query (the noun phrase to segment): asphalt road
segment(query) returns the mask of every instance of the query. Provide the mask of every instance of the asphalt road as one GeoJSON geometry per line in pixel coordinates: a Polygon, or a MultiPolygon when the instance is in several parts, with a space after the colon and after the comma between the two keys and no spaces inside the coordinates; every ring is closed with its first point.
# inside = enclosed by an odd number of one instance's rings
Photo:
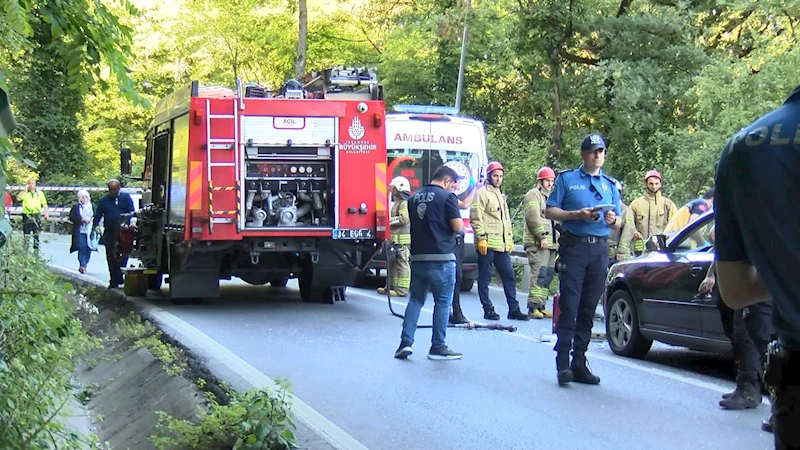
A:
{"type": "MultiPolygon", "coordinates": [[[[645,361],[617,357],[602,340],[593,342],[588,356],[593,371],[603,379],[599,386],[572,385],[563,389],[556,383],[553,342],[548,343],[550,320],[515,322],[517,333],[482,330],[448,329],[447,342],[451,348],[465,353],[459,361],[429,361],[425,356],[430,344],[430,329],[420,329],[416,336],[415,352],[406,362],[392,358],[399,341],[401,320],[390,315],[385,298],[371,290],[348,288],[346,302],[333,305],[303,304],[292,280],[287,288],[254,287],[237,280],[222,283],[222,299],[191,304],[173,304],[165,294],[146,299],[191,325],[268,377],[289,379],[294,395],[369,449],[590,449],[595,450],[688,449],[753,450],[773,448],[772,435],[760,431],[760,420],[768,416],[768,405],[745,411],[724,411],[717,406],[721,393],[734,389],[732,365],[724,355],[708,355],[656,344],[645,361]]],[[[42,249],[53,264],[77,271],[77,254],[68,254],[68,236],[49,236],[42,249]]],[[[86,274],[107,283],[108,277],[103,251],[94,253],[86,274]]],[[[475,292],[462,294],[462,303],[468,318],[483,319],[475,292]]],[[[504,320],[507,308],[500,294],[492,299],[504,320]]],[[[421,316],[421,323],[430,321],[431,301],[421,316]]],[[[404,307],[399,301],[395,309],[402,313],[404,307]]]]}

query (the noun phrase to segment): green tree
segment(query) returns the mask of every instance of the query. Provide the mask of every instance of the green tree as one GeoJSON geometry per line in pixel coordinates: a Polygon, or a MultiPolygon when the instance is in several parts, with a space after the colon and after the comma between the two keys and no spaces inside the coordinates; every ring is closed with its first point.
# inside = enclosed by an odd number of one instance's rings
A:
{"type": "MultiPolygon", "coordinates": [[[[63,93],[74,97],[59,99],[55,102],[70,102],[68,110],[49,119],[30,111],[22,112],[21,116],[27,115],[21,123],[20,130],[26,132],[22,136],[32,139],[39,134],[38,126],[42,126],[45,138],[59,138],[59,144],[69,152],[60,156],[68,160],[65,165],[41,168],[47,176],[61,169],[70,170],[84,166],[80,139],[69,132],[67,123],[61,120],[71,117],[80,107],[80,95],[86,94],[96,81],[102,87],[108,86],[102,76],[102,70],[107,70],[116,78],[120,91],[131,101],[142,104],[144,100],[138,95],[128,74],[132,30],[120,17],[138,16],[138,11],[126,0],[119,0],[113,3],[96,0],[76,0],[67,2],[50,0],[7,0],[2,2],[4,15],[0,26],[0,86],[7,87],[6,76],[14,69],[20,69],[30,82],[31,92],[8,91],[13,106],[17,97],[29,98],[30,103],[47,103],[57,94],[63,93]],[[52,87],[58,87],[58,92],[47,92],[42,85],[35,85],[38,76],[52,87]],[[52,61],[53,79],[47,78],[48,62],[56,54],[52,61]],[[59,136],[58,126],[67,134],[59,136]],[[35,61],[36,57],[45,57],[45,61],[35,61]],[[14,61],[22,61],[18,66],[14,61]],[[46,55],[40,52],[52,52],[46,55]]],[[[7,158],[14,157],[18,162],[33,165],[33,161],[12,150],[8,140],[0,141],[0,169],[5,174],[7,158]]],[[[44,165],[53,160],[43,150],[44,141],[30,144],[31,155],[37,156],[44,165]]],[[[40,105],[39,114],[53,112],[40,105]]]]}
{"type": "Polygon", "coordinates": [[[83,108],[83,96],[79,89],[68,85],[67,64],[53,39],[46,23],[42,20],[34,24],[31,48],[17,57],[13,71],[14,76],[9,83],[11,90],[17,94],[14,100],[15,113],[19,126],[15,141],[17,147],[23,156],[36,162],[40,176],[44,181],[55,174],[65,174],[80,177],[86,174],[88,157],[84,148],[82,135],[78,125],[77,113],[83,108]]]}

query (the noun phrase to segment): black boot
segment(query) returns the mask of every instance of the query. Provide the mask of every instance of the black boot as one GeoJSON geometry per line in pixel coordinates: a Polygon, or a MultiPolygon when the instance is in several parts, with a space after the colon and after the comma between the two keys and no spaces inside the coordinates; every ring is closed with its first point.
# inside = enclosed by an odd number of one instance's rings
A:
{"type": "Polygon", "coordinates": [[[558,352],[556,358],[557,372],[557,376],[558,382],[560,386],[565,386],[574,379],[574,374],[570,368],[569,361],[569,352],[558,352]]]}
{"type": "Polygon", "coordinates": [[[771,416],[767,419],[762,420],[762,422],[761,426],[762,430],[771,433],[773,433],[773,425],[772,416],[771,416]]]}
{"type": "Polygon", "coordinates": [[[749,377],[739,374],[737,377],[737,388],[731,396],[720,401],[719,405],[725,409],[736,410],[756,408],[760,405],[762,398],[757,378],[749,377]]]}
{"type": "Polygon", "coordinates": [[[498,315],[495,311],[494,308],[486,309],[485,308],[484,319],[491,320],[499,320],[500,318],[499,313],[498,315]]]}
{"type": "Polygon", "coordinates": [[[529,315],[523,313],[518,307],[515,311],[510,311],[507,317],[509,319],[524,321],[529,321],[530,319],[529,315]]]}
{"type": "Polygon", "coordinates": [[[600,378],[592,373],[589,369],[585,354],[581,353],[573,353],[573,359],[570,367],[574,375],[574,381],[580,383],[594,385],[600,384],[600,378]]]}
{"type": "Polygon", "coordinates": [[[449,324],[465,324],[470,322],[464,315],[461,309],[460,304],[460,300],[453,299],[452,312],[449,316],[449,324]]]}

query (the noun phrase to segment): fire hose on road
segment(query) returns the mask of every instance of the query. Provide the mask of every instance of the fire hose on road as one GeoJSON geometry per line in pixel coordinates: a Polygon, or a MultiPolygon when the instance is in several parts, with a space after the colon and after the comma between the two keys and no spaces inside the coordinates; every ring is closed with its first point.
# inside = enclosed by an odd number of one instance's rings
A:
{"type": "MultiPolygon", "coordinates": [[[[387,301],[391,314],[399,318],[404,319],[404,315],[399,313],[395,312],[392,305],[390,276],[391,270],[391,266],[395,253],[391,241],[385,241],[383,250],[386,259],[387,281],[387,286],[386,293],[387,301]]],[[[476,329],[485,329],[503,331],[514,332],[518,329],[513,325],[493,324],[479,323],[470,321],[464,324],[452,324],[448,322],[447,326],[453,328],[476,329]]],[[[433,325],[417,325],[417,329],[429,328],[433,328],[433,325]]]]}

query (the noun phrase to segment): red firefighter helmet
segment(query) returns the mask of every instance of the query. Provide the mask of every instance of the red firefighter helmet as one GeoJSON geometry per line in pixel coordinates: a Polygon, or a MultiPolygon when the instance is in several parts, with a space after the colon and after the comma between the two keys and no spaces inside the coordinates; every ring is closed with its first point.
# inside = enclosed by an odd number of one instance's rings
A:
{"type": "Polygon", "coordinates": [[[649,170],[646,174],[643,181],[647,182],[647,180],[651,177],[655,177],[659,179],[659,181],[663,181],[660,173],[656,170],[649,170]]]}
{"type": "Polygon", "coordinates": [[[490,163],[487,165],[486,173],[488,177],[494,170],[499,170],[504,171],[503,167],[500,162],[494,161],[490,163]]]}
{"type": "Polygon", "coordinates": [[[553,170],[549,167],[544,167],[540,168],[537,173],[537,180],[548,179],[555,179],[555,174],[553,170]]]}

